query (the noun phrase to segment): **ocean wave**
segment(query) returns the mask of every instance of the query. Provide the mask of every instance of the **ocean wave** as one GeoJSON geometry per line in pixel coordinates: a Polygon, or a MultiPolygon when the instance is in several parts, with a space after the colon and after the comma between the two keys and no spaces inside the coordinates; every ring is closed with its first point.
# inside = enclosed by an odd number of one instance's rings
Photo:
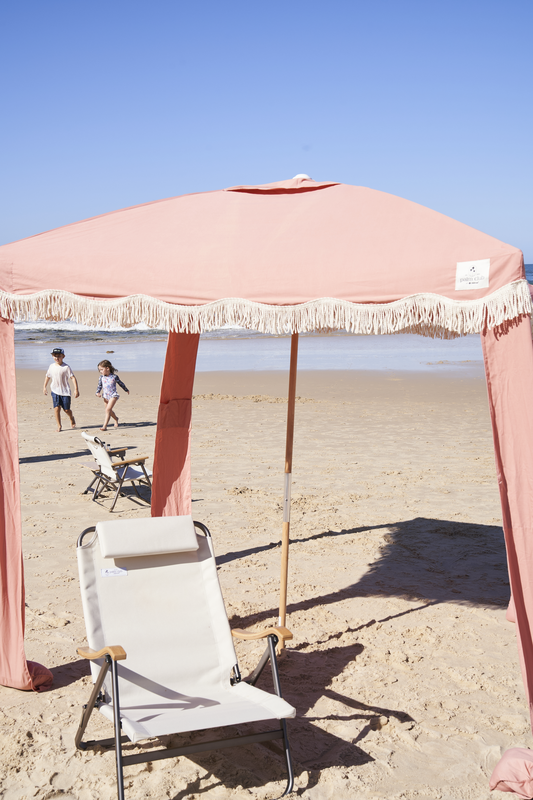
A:
{"type": "MultiPolygon", "coordinates": [[[[86,342],[110,341],[119,342],[149,341],[166,340],[169,331],[161,328],[151,328],[144,323],[137,324],[129,328],[125,328],[117,325],[107,328],[83,325],[71,320],[57,321],[36,320],[36,321],[15,322],[15,342],[20,343],[45,344],[49,343],[86,342]]],[[[202,338],[215,339],[253,338],[266,336],[258,332],[248,330],[240,326],[225,325],[218,330],[202,334],[202,338]]]]}
{"type": "MultiPolygon", "coordinates": [[[[112,326],[109,330],[102,327],[87,326],[69,320],[65,321],[55,322],[43,320],[14,322],[15,331],[39,331],[46,332],[57,331],[94,332],[98,331],[105,332],[120,332],[139,331],[150,332],[157,329],[152,329],[144,323],[140,323],[130,328],[126,328],[118,326],[112,326]]],[[[157,331],[167,333],[162,328],[157,331]]]]}

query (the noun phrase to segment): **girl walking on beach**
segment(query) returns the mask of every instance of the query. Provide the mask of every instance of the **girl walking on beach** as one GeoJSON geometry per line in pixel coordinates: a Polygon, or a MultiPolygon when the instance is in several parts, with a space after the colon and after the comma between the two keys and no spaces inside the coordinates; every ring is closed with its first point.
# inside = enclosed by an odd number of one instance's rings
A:
{"type": "Polygon", "coordinates": [[[117,428],[120,420],[113,410],[114,407],[119,398],[117,390],[117,383],[129,396],[129,391],[125,385],[115,373],[115,369],[109,360],[103,360],[97,365],[100,373],[100,378],[98,383],[96,395],[103,398],[106,406],[104,423],[100,430],[106,431],[110,418],[113,418],[115,427],[117,428]]]}

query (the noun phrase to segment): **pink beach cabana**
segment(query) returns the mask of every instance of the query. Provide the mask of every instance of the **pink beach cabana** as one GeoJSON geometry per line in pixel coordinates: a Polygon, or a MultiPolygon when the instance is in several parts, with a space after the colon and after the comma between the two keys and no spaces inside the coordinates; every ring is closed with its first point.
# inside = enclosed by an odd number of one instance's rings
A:
{"type": "Polygon", "coordinates": [[[262,186],[244,186],[162,200],[106,214],[0,247],[0,391],[2,495],[0,499],[1,597],[0,683],[22,689],[32,688],[23,647],[23,585],[21,555],[13,330],[13,320],[68,319],[96,326],[146,324],[170,330],[159,411],[154,470],[153,515],[191,512],[189,449],[192,389],[199,333],[228,325],[238,325],[268,333],[296,333],[337,328],[360,334],[416,333],[447,338],[477,332],[482,338],[510,574],[524,678],[530,703],[533,697],[533,481],[533,351],[530,326],[532,304],[520,250],[420,205],[372,189],[297,177],[291,180],[262,186]]]}

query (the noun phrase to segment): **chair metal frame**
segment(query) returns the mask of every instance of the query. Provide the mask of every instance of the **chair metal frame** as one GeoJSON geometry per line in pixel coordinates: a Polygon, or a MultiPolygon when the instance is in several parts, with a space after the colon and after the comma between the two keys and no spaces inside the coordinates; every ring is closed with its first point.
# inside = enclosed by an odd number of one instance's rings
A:
{"type": "MultiPolygon", "coordinates": [[[[115,750],[118,800],[125,800],[123,770],[124,766],[164,759],[190,755],[203,752],[279,739],[283,740],[283,750],[288,776],[286,788],[281,797],[285,796],[292,791],[294,784],[294,774],[287,732],[286,720],[281,718],[279,728],[262,732],[214,740],[170,749],[164,748],[145,753],[130,755],[123,755],[121,746],[131,740],[121,734],[120,706],[117,662],[126,658],[126,654],[121,646],[111,646],[97,652],[86,648],[78,648],[78,655],[93,660],[104,657],[104,661],[102,665],[88,702],[83,707],[80,723],[75,738],[76,749],[85,750],[96,747],[115,750]],[[112,696],[114,727],[114,737],[98,740],[81,741],[93,710],[106,701],[101,688],[110,667],[112,678],[112,696]]],[[[282,697],[276,654],[276,646],[280,639],[292,638],[292,634],[286,628],[271,628],[261,633],[232,630],[234,638],[249,639],[267,638],[267,646],[254,672],[243,680],[237,663],[233,666],[231,684],[239,683],[241,680],[254,686],[270,660],[274,689],[277,696],[282,697]]],[[[84,536],[96,530],[95,525],[84,530],[78,538],[77,547],[81,546],[84,536]]],[[[208,527],[194,520],[194,526],[211,539],[208,527]]]]}

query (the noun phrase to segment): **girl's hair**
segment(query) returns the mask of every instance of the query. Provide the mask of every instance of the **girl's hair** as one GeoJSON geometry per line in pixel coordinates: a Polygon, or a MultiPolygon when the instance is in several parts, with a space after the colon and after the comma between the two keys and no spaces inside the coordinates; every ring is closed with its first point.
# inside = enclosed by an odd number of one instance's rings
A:
{"type": "Polygon", "coordinates": [[[115,369],[110,361],[106,359],[98,363],[98,368],[102,367],[107,368],[105,367],[109,368],[111,374],[115,374],[118,370],[115,369]]]}

